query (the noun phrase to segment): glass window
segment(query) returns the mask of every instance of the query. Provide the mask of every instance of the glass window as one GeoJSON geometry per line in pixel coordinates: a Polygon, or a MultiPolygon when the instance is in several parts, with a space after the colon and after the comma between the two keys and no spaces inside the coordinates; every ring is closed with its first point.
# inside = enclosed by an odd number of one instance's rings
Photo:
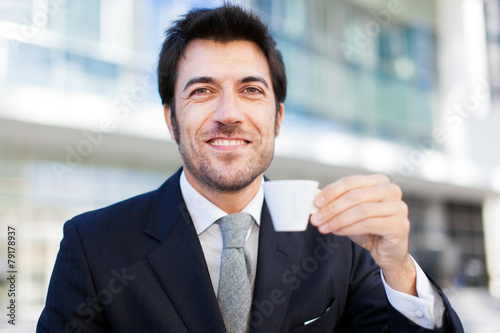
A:
{"type": "Polygon", "coordinates": [[[46,85],[49,80],[49,77],[51,65],[51,50],[45,47],[29,44],[22,43],[18,45],[18,52],[12,54],[8,57],[6,81],[9,84],[23,84],[46,85]]]}
{"type": "Polygon", "coordinates": [[[376,21],[369,9],[348,2],[319,0],[307,2],[300,0],[286,0],[270,1],[254,0],[253,2],[261,11],[272,14],[272,20],[281,23],[277,32],[280,36],[278,46],[284,54],[289,84],[287,102],[292,110],[300,110],[345,124],[355,133],[367,133],[404,142],[414,142],[416,138],[428,137],[432,130],[432,93],[436,85],[436,38],[432,28],[410,21],[398,20],[374,33],[372,23],[376,21]]]}
{"type": "Polygon", "coordinates": [[[488,37],[492,39],[500,39],[500,0],[485,0],[485,7],[486,25],[488,37]]]}
{"type": "Polygon", "coordinates": [[[0,21],[7,21],[20,24],[28,25],[32,25],[31,20],[32,0],[0,0],[0,21]]]}
{"type": "Polygon", "coordinates": [[[310,88],[311,90],[309,60],[310,54],[303,49],[293,44],[284,41],[280,41],[279,44],[283,53],[287,70],[287,75],[289,82],[287,98],[290,103],[297,104],[297,108],[304,108],[310,112],[310,88]]]}
{"type": "Polygon", "coordinates": [[[288,0],[282,2],[282,8],[284,16],[284,20],[282,22],[282,32],[289,37],[296,38],[301,38],[305,37],[306,31],[309,26],[307,20],[307,6],[304,0],[288,0]]]}
{"type": "Polygon", "coordinates": [[[487,44],[490,72],[490,78],[493,103],[496,105],[500,105],[500,0],[487,0],[485,3],[485,17],[487,32],[487,44]]]}
{"type": "Polygon", "coordinates": [[[66,83],[66,89],[75,90],[83,90],[99,94],[114,94],[115,92],[118,68],[116,64],[111,63],[80,55],[71,53],[66,53],[66,68],[68,71],[68,77],[66,83]]]}
{"type": "Polygon", "coordinates": [[[99,42],[100,28],[100,15],[101,11],[100,6],[100,0],[86,0],[84,1],[68,1],[65,6],[66,12],[65,22],[66,34],[73,37],[77,37],[99,42]]]}
{"type": "Polygon", "coordinates": [[[436,58],[435,54],[436,44],[435,36],[430,31],[425,28],[413,27],[408,27],[407,30],[408,45],[409,49],[408,54],[413,63],[413,67],[415,72],[413,78],[416,84],[421,87],[432,88],[435,82],[436,62],[436,58]]]}

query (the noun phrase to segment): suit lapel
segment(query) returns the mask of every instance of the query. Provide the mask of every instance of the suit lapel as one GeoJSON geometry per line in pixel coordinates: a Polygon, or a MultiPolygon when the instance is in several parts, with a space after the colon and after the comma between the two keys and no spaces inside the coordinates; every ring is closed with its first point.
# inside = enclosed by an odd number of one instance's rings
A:
{"type": "Polygon", "coordinates": [[[261,219],[258,259],[252,311],[252,332],[276,332],[281,331],[290,299],[296,277],[296,270],[292,270],[292,265],[298,262],[301,254],[301,249],[296,240],[297,233],[279,232],[275,232],[272,222],[266,203],[264,202],[261,219]]]}
{"type": "Polygon", "coordinates": [[[189,331],[194,332],[208,331],[215,332],[225,332],[223,321],[212,285],[201,246],[190,216],[188,212],[180,191],[179,181],[180,169],[176,175],[172,176],[158,191],[150,213],[150,218],[145,232],[160,241],[159,246],[152,252],[148,256],[149,263],[157,276],[170,299],[189,331]]]}
{"type": "MultiPolygon", "coordinates": [[[[180,170],[160,187],[150,210],[150,215],[145,232],[159,241],[159,246],[148,255],[149,263],[188,330],[192,332],[208,331],[213,332],[224,332],[225,328],[212,285],[201,246],[193,224],[181,194],[179,183],[180,170]]],[[[281,331],[296,278],[296,270],[292,270],[292,264],[300,262],[301,248],[297,239],[299,233],[275,232],[267,206],[264,201],[261,218],[258,259],[252,310],[252,332],[268,332],[281,331]]]]}

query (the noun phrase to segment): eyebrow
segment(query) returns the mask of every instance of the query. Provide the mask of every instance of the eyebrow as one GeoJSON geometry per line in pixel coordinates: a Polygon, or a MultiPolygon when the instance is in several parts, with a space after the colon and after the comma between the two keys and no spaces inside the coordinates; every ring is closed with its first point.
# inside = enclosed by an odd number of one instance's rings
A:
{"type": "Polygon", "coordinates": [[[256,76],[247,76],[239,81],[239,83],[259,82],[261,82],[268,90],[269,88],[269,86],[267,82],[264,78],[256,76]]]}
{"type": "Polygon", "coordinates": [[[211,83],[211,84],[215,83],[215,79],[212,77],[202,76],[200,77],[195,77],[190,79],[186,84],[183,90],[183,92],[190,86],[197,83],[211,83]]]}
{"type": "MultiPolygon", "coordinates": [[[[184,91],[190,86],[197,83],[208,83],[212,84],[216,82],[216,80],[212,77],[205,76],[201,76],[199,77],[195,77],[190,79],[186,84],[183,90],[184,91]]],[[[240,84],[245,83],[256,82],[260,82],[269,90],[269,86],[267,82],[264,78],[257,76],[247,76],[240,80],[239,81],[240,84]]]]}

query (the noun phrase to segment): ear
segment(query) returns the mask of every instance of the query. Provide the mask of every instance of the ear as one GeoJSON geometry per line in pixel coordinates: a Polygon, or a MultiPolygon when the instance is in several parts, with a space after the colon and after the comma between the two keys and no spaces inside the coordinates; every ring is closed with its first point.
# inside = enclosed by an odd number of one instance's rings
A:
{"type": "Polygon", "coordinates": [[[284,105],[285,104],[281,103],[279,105],[279,112],[277,116],[276,115],[275,133],[275,137],[277,137],[279,133],[282,122],[284,115],[284,105]]]}
{"type": "Polygon", "coordinates": [[[170,107],[166,104],[163,105],[164,109],[164,114],[167,126],[169,130],[171,138],[175,141],[176,141],[172,121],[171,115],[172,116],[170,107]]]}

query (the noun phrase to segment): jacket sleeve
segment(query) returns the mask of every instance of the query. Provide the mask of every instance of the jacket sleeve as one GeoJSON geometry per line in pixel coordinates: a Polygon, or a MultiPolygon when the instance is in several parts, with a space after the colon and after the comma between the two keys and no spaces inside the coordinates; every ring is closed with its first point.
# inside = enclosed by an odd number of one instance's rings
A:
{"type": "Polygon", "coordinates": [[[416,324],[392,307],[385,294],[380,275],[380,269],[373,261],[371,257],[367,251],[354,244],[353,245],[353,258],[349,290],[348,301],[341,321],[339,326],[339,332],[385,332],[398,333],[402,332],[413,333],[422,333],[431,332],[440,333],[444,332],[463,333],[464,331],[459,319],[446,297],[434,280],[430,279],[431,282],[436,288],[443,299],[445,307],[443,325],[440,329],[429,330],[421,327],[416,324]]]}
{"type": "Polygon", "coordinates": [[[38,322],[36,332],[108,332],[109,328],[104,315],[104,309],[100,301],[93,282],[92,276],[78,230],[74,222],[70,220],[64,224],[64,235],[52,274],[45,305],[38,322]]]}
{"type": "Polygon", "coordinates": [[[447,332],[454,333],[463,333],[464,329],[460,320],[456,312],[455,312],[446,296],[435,280],[430,275],[426,274],[431,283],[435,287],[443,301],[445,309],[443,316],[443,327],[432,330],[429,330],[422,328],[414,323],[396,310],[389,303],[388,301],[391,324],[391,332],[400,332],[405,330],[408,332],[413,332],[424,333],[428,332],[443,333],[447,332]],[[412,327],[412,330],[411,330],[407,327],[412,327]]]}

